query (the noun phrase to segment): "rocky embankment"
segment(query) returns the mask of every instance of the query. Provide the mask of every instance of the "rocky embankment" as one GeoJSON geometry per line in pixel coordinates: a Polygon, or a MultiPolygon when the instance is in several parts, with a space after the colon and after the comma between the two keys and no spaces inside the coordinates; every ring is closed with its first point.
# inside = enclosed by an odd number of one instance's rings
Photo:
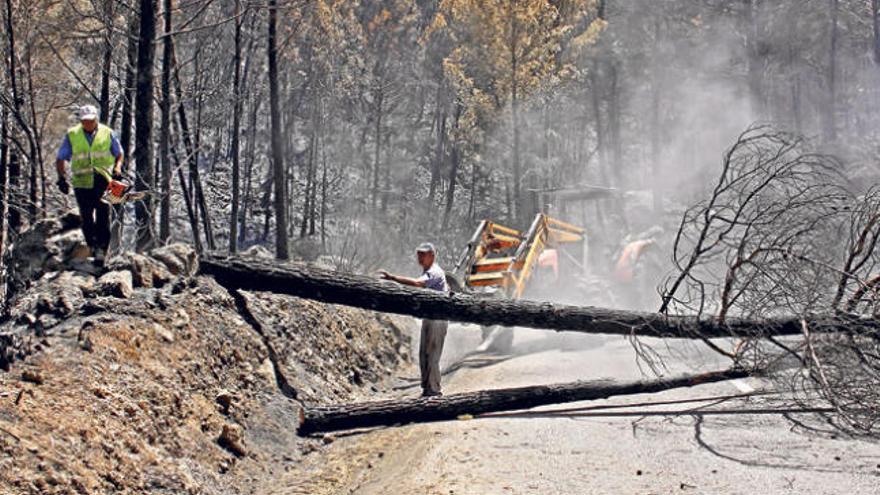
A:
{"type": "Polygon", "coordinates": [[[142,255],[129,253],[110,259],[103,271],[90,265],[74,218],[44,220],[18,241],[11,262],[15,292],[0,332],[0,493],[261,493],[276,475],[294,466],[302,454],[314,450],[322,440],[296,438],[295,431],[301,405],[363,398],[378,390],[395,369],[408,363],[408,333],[401,322],[374,313],[264,293],[231,293],[207,277],[198,276],[198,259],[187,245],[170,245],[142,255]]]}

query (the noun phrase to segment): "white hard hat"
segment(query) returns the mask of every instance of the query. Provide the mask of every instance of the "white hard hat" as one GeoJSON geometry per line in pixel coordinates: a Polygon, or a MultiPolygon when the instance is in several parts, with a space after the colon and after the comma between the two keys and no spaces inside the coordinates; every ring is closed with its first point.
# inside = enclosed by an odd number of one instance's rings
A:
{"type": "Polygon", "coordinates": [[[98,111],[96,107],[92,105],[83,105],[79,110],[79,116],[80,120],[96,120],[98,116],[98,111]]]}

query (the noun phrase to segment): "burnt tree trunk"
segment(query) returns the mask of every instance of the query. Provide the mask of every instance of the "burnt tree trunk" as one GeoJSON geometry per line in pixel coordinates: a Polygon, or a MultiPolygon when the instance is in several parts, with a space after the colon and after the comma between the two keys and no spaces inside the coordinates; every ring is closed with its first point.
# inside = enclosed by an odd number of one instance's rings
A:
{"type": "Polygon", "coordinates": [[[280,260],[289,259],[287,207],[287,201],[285,188],[286,184],[281,123],[278,74],[277,21],[278,0],[270,0],[268,8],[268,30],[267,39],[268,75],[270,94],[270,119],[273,181],[274,185],[274,209],[276,220],[276,257],[280,260]]]}
{"type": "Polygon", "coordinates": [[[8,178],[8,169],[7,169],[9,153],[8,126],[7,110],[0,107],[0,315],[4,315],[6,307],[6,278],[7,270],[5,253],[6,253],[8,225],[7,216],[9,211],[8,178]]]}
{"type": "Polygon", "coordinates": [[[159,237],[162,244],[167,242],[171,234],[171,193],[172,175],[170,151],[169,145],[171,122],[171,86],[172,52],[171,40],[172,34],[172,0],[163,0],[163,22],[164,32],[161,83],[161,113],[159,153],[161,162],[161,179],[160,228],[159,237]]]}
{"type": "Polygon", "coordinates": [[[238,227],[240,196],[240,153],[239,149],[240,143],[241,105],[241,37],[242,26],[241,9],[241,0],[235,0],[235,18],[234,44],[235,48],[233,64],[234,64],[233,88],[232,92],[233,116],[231,143],[232,165],[232,201],[230,217],[229,252],[234,255],[238,249],[238,227]]]}
{"type": "Polygon", "coordinates": [[[603,399],[614,396],[654,393],[672,389],[747,377],[748,373],[743,370],[732,369],[679,377],[629,381],[615,383],[609,380],[582,381],[567,383],[480,391],[455,394],[438,397],[399,399],[309,408],[304,409],[298,431],[299,435],[348,429],[423,422],[452,420],[464,415],[476,415],[494,412],[527,409],[544,405],[579,401],[603,399]]]}
{"type": "MultiPolygon", "coordinates": [[[[140,32],[137,62],[137,83],[135,113],[136,133],[135,138],[136,190],[154,190],[154,184],[152,138],[153,117],[152,113],[153,97],[153,65],[155,48],[153,43],[156,31],[156,23],[155,0],[140,0],[140,32]]],[[[136,244],[139,252],[148,249],[154,245],[153,231],[154,209],[152,195],[148,195],[144,199],[135,203],[136,226],[137,224],[136,244]]]]}
{"type": "MultiPolygon", "coordinates": [[[[756,338],[779,335],[801,335],[803,330],[800,317],[753,319],[728,318],[722,323],[715,319],[620,310],[586,306],[582,307],[520,300],[488,299],[460,293],[449,294],[399,285],[374,278],[295,264],[281,264],[259,260],[207,257],[200,262],[202,274],[213,276],[221,285],[231,289],[273,292],[326,302],[429,319],[449,320],[482,325],[518,326],[561,331],[573,331],[585,333],[689,339],[740,337],[756,338]]],[[[814,332],[835,331],[868,332],[880,329],[880,321],[842,314],[825,316],[817,315],[805,321],[814,332]]]]}
{"type": "Polygon", "coordinates": [[[108,122],[110,115],[110,91],[111,73],[113,57],[113,32],[114,2],[109,0],[105,0],[103,16],[104,15],[103,21],[105,26],[104,43],[104,51],[102,55],[101,85],[99,107],[100,105],[100,118],[101,122],[108,122]]]}

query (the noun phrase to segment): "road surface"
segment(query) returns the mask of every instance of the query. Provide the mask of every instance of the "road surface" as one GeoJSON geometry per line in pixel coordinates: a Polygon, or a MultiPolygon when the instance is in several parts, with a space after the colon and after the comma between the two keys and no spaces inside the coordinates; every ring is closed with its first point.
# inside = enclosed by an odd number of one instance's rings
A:
{"type": "MultiPolygon", "coordinates": [[[[792,405],[778,394],[708,400],[772,390],[772,384],[755,378],[712,384],[654,394],[551,406],[496,417],[380,429],[336,437],[267,489],[267,493],[291,494],[314,493],[486,495],[491,494],[821,494],[876,495],[880,492],[880,445],[841,437],[810,414],[738,414],[744,409],[769,409],[792,405]]],[[[510,355],[466,354],[477,346],[478,328],[452,326],[444,359],[446,393],[607,377],[622,379],[644,376],[631,344],[624,338],[609,338],[517,329],[514,350],[510,355]]],[[[725,364],[696,344],[651,342],[665,357],[670,373],[717,369],[725,364]]],[[[416,395],[415,369],[392,394],[416,395]]]]}

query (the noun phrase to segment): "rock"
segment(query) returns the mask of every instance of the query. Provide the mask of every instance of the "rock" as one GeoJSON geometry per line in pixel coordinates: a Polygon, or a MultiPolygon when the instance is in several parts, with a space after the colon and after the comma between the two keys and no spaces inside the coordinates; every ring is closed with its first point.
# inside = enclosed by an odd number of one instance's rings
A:
{"type": "Polygon", "coordinates": [[[228,390],[223,389],[215,396],[215,402],[220,405],[222,410],[223,414],[228,414],[231,406],[235,398],[234,394],[228,390]]]}
{"type": "Polygon", "coordinates": [[[23,381],[39,385],[42,385],[44,382],[44,377],[42,373],[38,370],[29,369],[22,372],[22,379],[23,381]]]}
{"type": "Polygon", "coordinates": [[[39,293],[34,309],[37,314],[50,314],[61,318],[69,316],[77,311],[84,302],[84,291],[88,291],[93,287],[95,282],[94,277],[81,273],[66,271],[51,277],[45,276],[40,285],[45,285],[47,291],[39,293]]]}
{"type": "Polygon", "coordinates": [[[173,279],[173,276],[164,263],[152,258],[136,253],[126,252],[109,260],[106,266],[108,270],[129,270],[132,274],[133,284],[136,287],[151,288],[159,288],[163,286],[173,279]]]}
{"type": "Polygon", "coordinates": [[[53,217],[41,220],[36,223],[21,234],[11,248],[9,255],[9,283],[15,291],[25,288],[33,280],[39,279],[46,271],[56,271],[64,267],[66,261],[65,257],[76,245],[85,242],[77,223],[70,215],[62,217],[53,217]]]}
{"type": "Polygon", "coordinates": [[[173,343],[175,341],[175,337],[173,331],[157,323],[154,325],[154,329],[158,337],[165,341],[169,343],[173,343]]]}
{"type": "Polygon", "coordinates": [[[261,378],[267,382],[271,384],[275,384],[275,374],[274,367],[270,359],[266,358],[255,372],[261,378]]]}
{"type": "Polygon", "coordinates": [[[187,312],[182,309],[178,309],[175,314],[174,318],[172,322],[172,326],[179,329],[187,326],[190,322],[190,318],[187,312]]]}
{"type": "Polygon", "coordinates": [[[46,268],[50,270],[65,269],[71,262],[84,260],[92,253],[86,244],[84,236],[80,229],[73,230],[65,231],[47,238],[45,242],[46,249],[51,255],[46,264],[46,268]]]}
{"type": "Polygon", "coordinates": [[[218,444],[240,458],[248,454],[244,445],[243,430],[239,425],[228,423],[223,426],[220,436],[218,439],[218,444]]]}
{"type": "Polygon", "coordinates": [[[241,256],[245,257],[267,259],[273,259],[274,255],[268,249],[263,246],[259,245],[254,245],[241,252],[241,256]]]}
{"type": "Polygon", "coordinates": [[[333,443],[336,439],[334,435],[327,433],[322,436],[322,441],[325,445],[328,444],[333,443]]]}
{"type": "Polygon", "coordinates": [[[130,298],[133,294],[133,285],[131,271],[112,271],[100,276],[91,292],[95,295],[111,296],[121,298],[130,298]]]}
{"type": "Polygon", "coordinates": [[[198,271],[198,259],[197,255],[192,247],[186,244],[181,243],[177,243],[150,250],[149,256],[163,263],[171,274],[176,276],[187,277],[195,275],[198,271]]]}
{"type": "Polygon", "coordinates": [[[85,302],[84,291],[90,289],[94,283],[94,278],[89,275],[68,271],[63,272],[52,272],[45,274],[35,282],[27,292],[19,295],[10,306],[9,311],[10,318],[20,324],[34,327],[38,322],[46,329],[50,328],[79,311],[85,302]]]}

